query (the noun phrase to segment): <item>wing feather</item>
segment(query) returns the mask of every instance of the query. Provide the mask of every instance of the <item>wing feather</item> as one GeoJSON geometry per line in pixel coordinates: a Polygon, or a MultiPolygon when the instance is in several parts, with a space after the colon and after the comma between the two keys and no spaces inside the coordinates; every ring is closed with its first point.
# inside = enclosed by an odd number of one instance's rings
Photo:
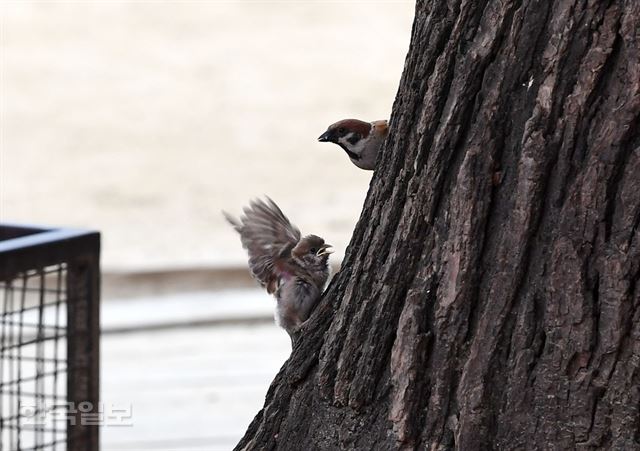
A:
{"type": "Polygon", "coordinates": [[[223,212],[226,219],[240,235],[242,244],[249,254],[249,267],[252,274],[270,294],[277,289],[278,281],[286,271],[286,259],[290,256],[290,252],[301,239],[301,234],[298,228],[292,224],[273,200],[267,197],[265,201],[259,199],[251,201],[248,207],[243,208],[243,215],[238,220],[227,213],[223,212]]]}

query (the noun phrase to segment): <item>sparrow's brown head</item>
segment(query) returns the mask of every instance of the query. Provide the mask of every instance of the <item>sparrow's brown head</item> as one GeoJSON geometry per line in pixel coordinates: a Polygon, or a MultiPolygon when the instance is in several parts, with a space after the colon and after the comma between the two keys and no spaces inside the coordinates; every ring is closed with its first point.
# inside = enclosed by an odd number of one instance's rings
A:
{"type": "Polygon", "coordinates": [[[334,252],[331,245],[326,243],[321,237],[314,235],[308,235],[301,239],[291,252],[293,258],[297,260],[305,266],[314,267],[325,267],[330,254],[334,252]]]}
{"type": "Polygon", "coordinates": [[[374,170],[377,154],[388,132],[387,121],[381,121],[367,122],[356,119],[344,119],[329,126],[327,130],[317,140],[321,142],[331,142],[336,144],[344,150],[355,165],[363,169],[370,170],[374,170]]]}

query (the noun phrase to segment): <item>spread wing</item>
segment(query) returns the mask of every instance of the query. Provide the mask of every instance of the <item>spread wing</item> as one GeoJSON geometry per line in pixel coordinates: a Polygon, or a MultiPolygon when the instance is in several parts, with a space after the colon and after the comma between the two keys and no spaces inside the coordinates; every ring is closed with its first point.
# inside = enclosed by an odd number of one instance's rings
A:
{"type": "Polygon", "coordinates": [[[237,219],[224,212],[223,213],[228,221],[240,235],[242,244],[249,254],[249,267],[252,274],[270,294],[277,289],[279,278],[283,275],[285,259],[290,256],[291,249],[297,244],[301,237],[299,229],[293,225],[274,202],[267,196],[267,201],[255,200],[251,201],[249,206],[244,208],[244,215],[237,219]]]}

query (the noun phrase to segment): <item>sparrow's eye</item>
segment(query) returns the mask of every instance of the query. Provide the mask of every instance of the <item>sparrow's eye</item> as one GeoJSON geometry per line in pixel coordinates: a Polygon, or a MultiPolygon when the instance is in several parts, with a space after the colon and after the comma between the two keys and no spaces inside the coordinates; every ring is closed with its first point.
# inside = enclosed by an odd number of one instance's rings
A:
{"type": "Polygon", "coordinates": [[[337,130],[340,135],[344,135],[346,133],[346,129],[343,127],[339,127],[341,128],[337,128],[339,129],[337,130]]]}
{"type": "Polygon", "coordinates": [[[317,252],[317,248],[313,247],[310,249],[310,253],[316,254],[315,253],[317,252]]]}

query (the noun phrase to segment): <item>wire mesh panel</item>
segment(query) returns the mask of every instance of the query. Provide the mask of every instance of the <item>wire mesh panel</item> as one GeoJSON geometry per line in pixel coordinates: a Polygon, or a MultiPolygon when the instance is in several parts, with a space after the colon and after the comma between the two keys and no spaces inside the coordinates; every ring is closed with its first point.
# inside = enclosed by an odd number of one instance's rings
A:
{"type": "Polygon", "coordinates": [[[66,264],[61,264],[40,270],[27,271],[9,282],[0,282],[0,294],[3,300],[1,311],[0,335],[0,420],[2,427],[1,448],[11,450],[43,449],[66,450],[66,418],[68,414],[66,400],[66,290],[64,284],[66,280],[66,264]]]}
{"type": "MultiPolygon", "coordinates": [[[[43,230],[26,236],[14,237],[0,242],[0,451],[57,450],[98,450],[99,405],[98,400],[99,324],[98,313],[99,237],[97,233],[43,230]]],[[[0,232],[8,233],[0,225],[0,232]]]]}

